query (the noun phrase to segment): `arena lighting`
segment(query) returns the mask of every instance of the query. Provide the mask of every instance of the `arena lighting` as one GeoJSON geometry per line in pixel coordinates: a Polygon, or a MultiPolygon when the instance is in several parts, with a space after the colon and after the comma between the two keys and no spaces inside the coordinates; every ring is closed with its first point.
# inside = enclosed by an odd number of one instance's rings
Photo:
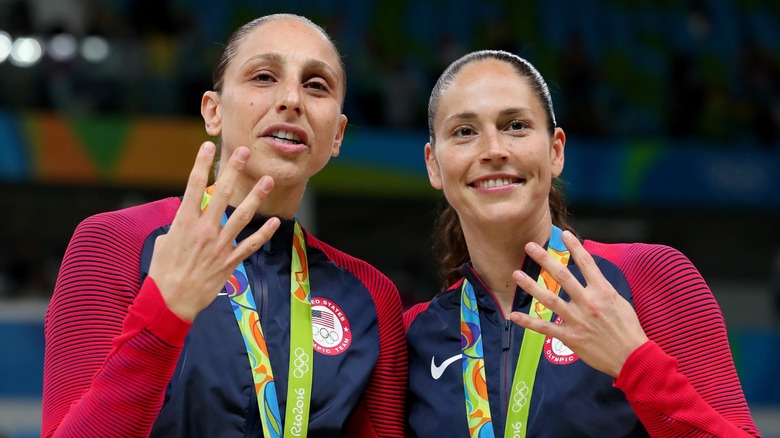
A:
{"type": "Polygon", "coordinates": [[[10,62],[14,65],[21,67],[29,67],[37,63],[41,59],[43,52],[41,44],[34,38],[26,37],[20,37],[13,42],[10,57],[10,62]]]}
{"type": "Polygon", "coordinates": [[[0,63],[3,63],[10,55],[12,48],[12,40],[9,34],[0,30],[0,63]]]}
{"type": "Polygon", "coordinates": [[[75,37],[73,35],[65,33],[62,33],[55,35],[48,41],[47,48],[47,52],[53,60],[63,62],[72,59],[76,54],[78,48],[78,44],[75,37]]]}
{"type": "Polygon", "coordinates": [[[108,58],[110,51],[109,45],[106,39],[98,36],[89,36],[84,39],[81,46],[81,54],[84,59],[91,62],[96,63],[102,62],[108,58]]]}

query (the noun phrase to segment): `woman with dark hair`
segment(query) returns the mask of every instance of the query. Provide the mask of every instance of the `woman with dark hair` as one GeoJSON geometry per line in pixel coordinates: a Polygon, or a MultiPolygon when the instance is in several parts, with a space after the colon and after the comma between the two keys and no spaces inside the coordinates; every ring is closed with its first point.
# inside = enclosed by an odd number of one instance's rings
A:
{"type": "Polygon", "coordinates": [[[430,141],[424,148],[430,184],[443,192],[448,204],[438,226],[444,253],[440,261],[446,289],[428,302],[414,306],[404,315],[410,354],[408,423],[412,435],[458,437],[527,436],[573,437],[680,436],[758,436],[731,358],[724,320],[711,291],[690,261],[678,251],[667,246],[644,244],[608,244],[578,239],[566,221],[566,206],[556,182],[564,167],[565,132],[556,124],[551,97],[544,79],[529,62],[503,51],[480,51],[466,55],[447,67],[432,91],[428,114],[430,141]]]}
{"type": "Polygon", "coordinates": [[[347,120],[342,109],[347,80],[338,51],[324,30],[304,17],[280,14],[259,18],[238,29],[228,42],[214,72],[214,90],[203,94],[201,109],[207,134],[220,138],[220,146],[206,141],[201,147],[182,198],[170,198],[88,218],[79,225],[67,249],[46,317],[42,436],[286,437],[295,436],[402,436],[407,367],[400,298],[394,285],[375,268],[316,239],[297,222],[297,212],[307,181],[339,153],[347,120]],[[219,156],[215,185],[208,186],[210,165],[219,156]]]}

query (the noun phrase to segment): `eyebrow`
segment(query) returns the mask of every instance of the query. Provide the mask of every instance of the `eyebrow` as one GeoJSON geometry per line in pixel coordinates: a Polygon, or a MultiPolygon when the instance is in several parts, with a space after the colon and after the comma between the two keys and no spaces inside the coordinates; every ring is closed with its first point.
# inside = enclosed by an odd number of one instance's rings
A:
{"type": "MultiPolygon", "coordinates": [[[[531,115],[531,110],[526,108],[520,107],[514,107],[512,108],[508,108],[500,111],[498,116],[503,117],[519,114],[526,115],[531,115]]],[[[458,113],[446,118],[445,121],[446,122],[453,120],[472,120],[478,118],[477,114],[473,112],[461,112],[463,113],[458,113]]]]}
{"type": "Polygon", "coordinates": [[[506,116],[520,114],[524,115],[529,116],[533,113],[530,109],[522,107],[517,107],[515,108],[510,108],[503,110],[498,114],[501,116],[506,116]]]}
{"type": "Polygon", "coordinates": [[[476,119],[477,117],[476,113],[470,112],[464,112],[462,113],[458,113],[448,117],[444,120],[445,123],[454,120],[467,120],[476,119]]]}
{"type": "MultiPolygon", "coordinates": [[[[306,59],[304,65],[304,69],[309,70],[320,70],[329,72],[337,81],[340,77],[336,71],[327,63],[317,59],[306,59]]],[[[249,64],[258,60],[265,61],[277,64],[284,64],[285,56],[279,53],[271,52],[252,56],[245,61],[242,66],[249,64]]]]}
{"type": "Polygon", "coordinates": [[[279,64],[283,63],[283,55],[276,53],[266,53],[252,56],[245,61],[242,65],[242,67],[247,65],[258,60],[266,61],[274,63],[279,63],[279,64]]]}

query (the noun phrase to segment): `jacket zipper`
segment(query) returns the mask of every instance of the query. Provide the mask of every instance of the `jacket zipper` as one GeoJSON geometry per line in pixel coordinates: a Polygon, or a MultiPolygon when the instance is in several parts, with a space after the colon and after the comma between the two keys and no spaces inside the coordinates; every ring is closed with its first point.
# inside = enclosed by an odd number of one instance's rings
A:
{"type": "Polygon", "coordinates": [[[268,313],[268,300],[267,281],[265,273],[264,258],[260,251],[259,251],[251,256],[252,273],[254,278],[253,287],[254,295],[258,318],[262,326],[262,321],[264,321],[264,315],[268,313]]]}
{"type": "Polygon", "coordinates": [[[510,372],[509,368],[510,362],[510,356],[512,336],[511,326],[513,323],[508,319],[504,320],[504,325],[501,338],[502,342],[502,348],[500,372],[501,390],[501,402],[502,418],[506,419],[509,399],[512,384],[511,380],[514,376],[510,372]]]}

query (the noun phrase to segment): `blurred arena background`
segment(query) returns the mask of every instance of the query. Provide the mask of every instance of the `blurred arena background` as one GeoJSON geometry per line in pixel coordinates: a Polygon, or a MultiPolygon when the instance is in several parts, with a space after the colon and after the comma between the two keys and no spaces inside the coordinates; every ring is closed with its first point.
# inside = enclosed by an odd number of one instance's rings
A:
{"type": "Polygon", "coordinates": [[[268,12],[293,12],[308,16],[329,31],[344,56],[349,79],[345,111],[350,121],[341,155],[310,183],[301,220],[319,237],[378,266],[397,284],[407,305],[429,298],[439,288],[430,236],[441,200],[428,185],[421,151],[427,139],[425,113],[429,91],[442,68],[465,51],[495,47],[516,52],[534,62],[551,85],[558,119],[568,135],[565,177],[574,226],[586,237],[604,241],[642,241],[672,245],[685,253],[705,276],[723,310],[738,371],[757,423],[765,437],[780,436],[780,382],[774,369],[780,360],[780,8],[776,0],[627,1],[611,0],[480,1],[456,0],[293,1],[205,0],[0,0],[0,365],[0,438],[39,436],[43,346],[42,321],[62,255],[75,225],[87,215],[181,193],[198,144],[206,139],[199,113],[200,95],[211,86],[211,67],[222,43],[236,26],[268,12]]]}

